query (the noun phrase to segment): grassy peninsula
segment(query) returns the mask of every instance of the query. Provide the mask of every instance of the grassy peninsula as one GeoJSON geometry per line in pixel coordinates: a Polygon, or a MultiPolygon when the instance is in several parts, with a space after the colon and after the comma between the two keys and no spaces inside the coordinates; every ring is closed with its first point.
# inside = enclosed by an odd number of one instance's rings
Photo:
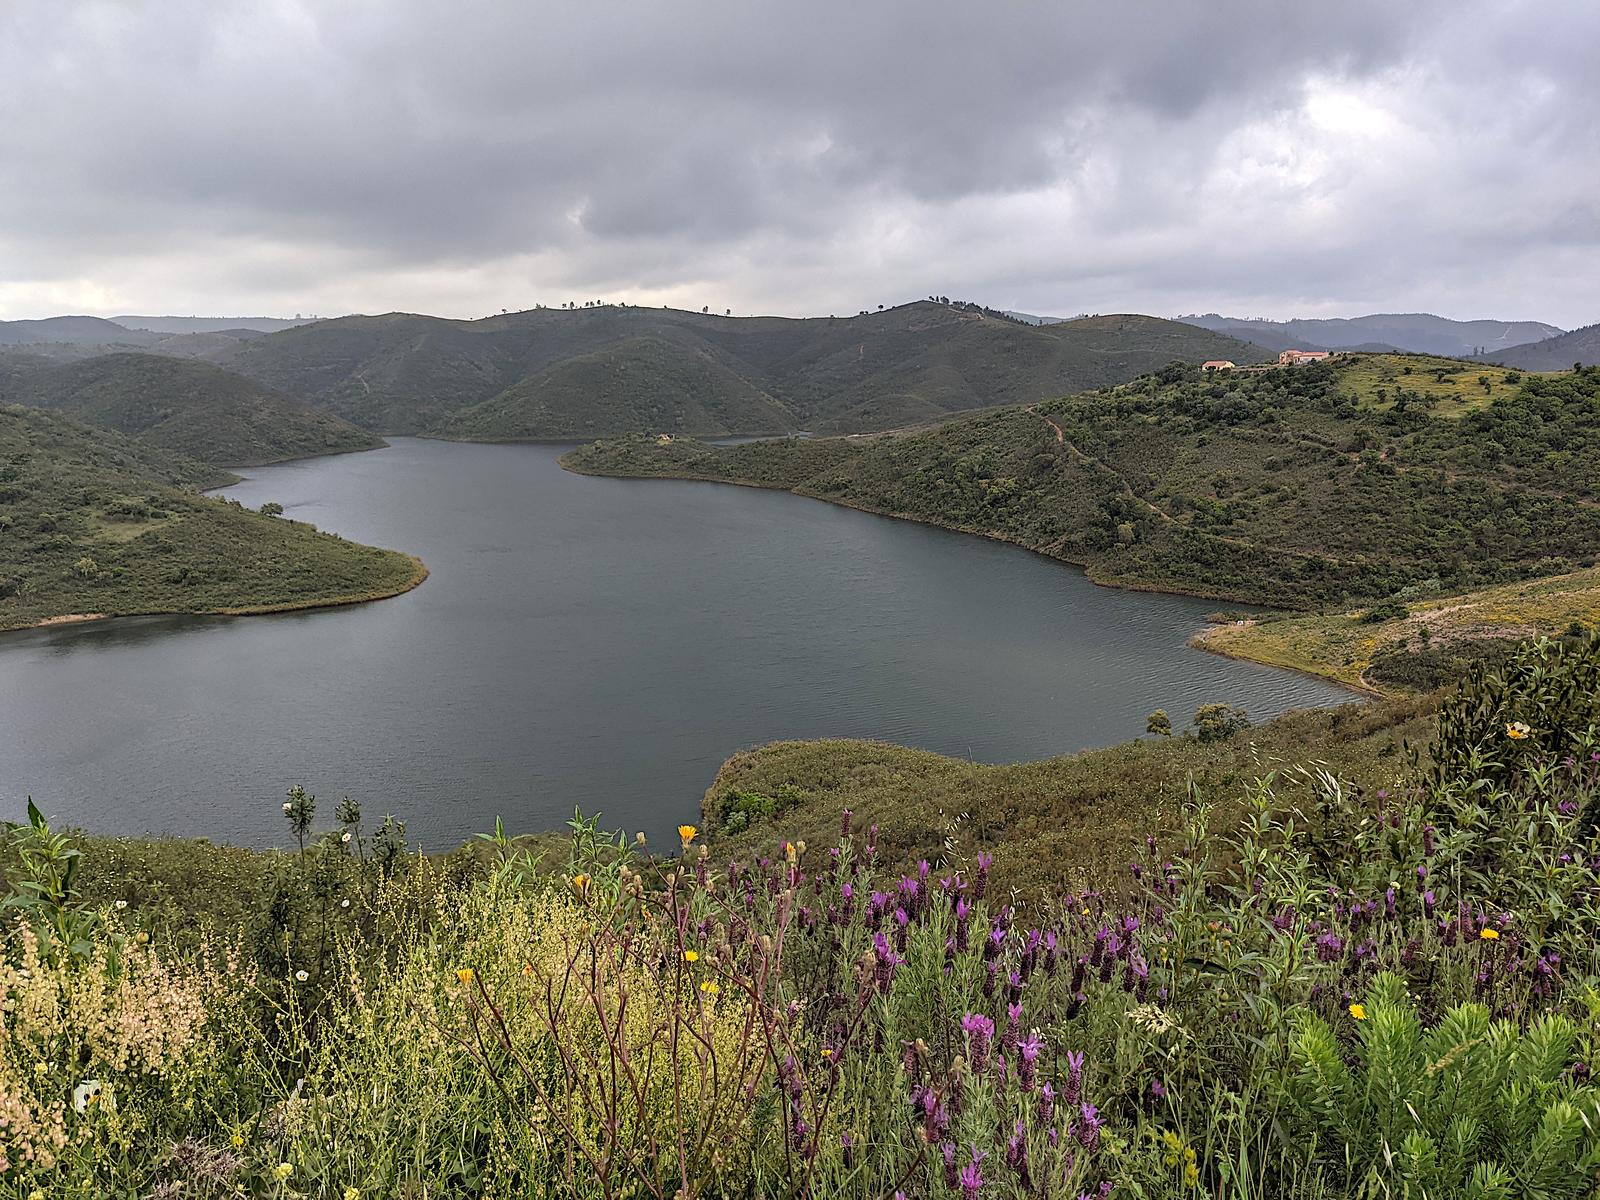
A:
{"type": "Polygon", "coordinates": [[[1600,541],[1600,370],[1537,377],[1422,356],[1352,355],[1300,368],[1212,373],[1176,364],[1130,384],[1034,405],[983,413],[913,435],[841,439],[792,439],[726,447],[642,437],[603,442],[574,451],[562,461],[572,470],[604,474],[707,479],[769,487],[1005,540],[1085,567],[1097,582],[1310,610],[1411,594],[1440,595],[1593,565],[1600,541]]]}
{"type": "Polygon", "coordinates": [[[333,605],[391,596],[417,585],[427,574],[421,562],[407,555],[357,544],[300,523],[245,510],[237,504],[200,495],[197,489],[222,485],[232,479],[225,471],[44,410],[0,406],[0,630],[85,617],[152,613],[247,613],[333,605]]]}

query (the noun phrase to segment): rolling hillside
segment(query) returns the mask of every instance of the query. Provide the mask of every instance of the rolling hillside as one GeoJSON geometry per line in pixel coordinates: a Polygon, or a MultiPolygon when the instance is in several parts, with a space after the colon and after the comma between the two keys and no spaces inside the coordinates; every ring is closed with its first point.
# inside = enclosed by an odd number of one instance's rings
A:
{"type": "Polygon", "coordinates": [[[1487,353],[1483,357],[1488,361],[1506,366],[1530,370],[1549,371],[1570,369],[1577,363],[1591,367],[1600,364],[1600,323],[1581,328],[1551,339],[1512,347],[1504,351],[1487,353]]]}
{"type": "Polygon", "coordinates": [[[1191,326],[1143,316],[1099,317],[1034,328],[944,304],[922,302],[849,318],[722,317],[671,310],[608,306],[575,310],[540,309],[468,322],[405,314],[323,320],[236,344],[219,361],[265,385],[316,404],[372,431],[486,438],[557,438],[637,431],[714,434],[806,429],[825,432],[878,430],[993,405],[1023,403],[1122,381],[1175,360],[1197,362],[1214,356],[1254,362],[1265,353],[1257,347],[1191,326]],[[584,397],[599,394],[600,411],[589,413],[584,397]]]}
{"type": "Polygon", "coordinates": [[[691,435],[714,435],[730,431],[777,432],[792,427],[790,410],[740,377],[712,355],[661,337],[631,338],[590,354],[563,359],[521,381],[496,397],[455,414],[438,431],[444,436],[459,439],[588,438],[616,429],[669,429],[691,435]]]}
{"type": "Polygon", "coordinates": [[[266,611],[337,604],[392,595],[416,585],[426,575],[420,563],[406,555],[356,544],[297,522],[261,515],[229,502],[197,495],[195,488],[227,482],[231,477],[215,468],[40,409],[0,405],[0,630],[96,615],[266,611]]]}
{"type": "Polygon", "coordinates": [[[372,448],[382,441],[332,415],[308,408],[229,371],[196,360],[128,351],[59,363],[15,354],[0,358],[0,402],[57,409],[160,448],[219,465],[254,465],[298,457],[372,448]]]}
{"type": "Polygon", "coordinates": [[[1477,382],[1479,364],[1464,364],[1463,395],[1398,399],[1353,372],[1388,368],[1352,357],[1314,366],[1205,376],[1193,368],[1173,367],[1119,388],[959,419],[929,432],[867,439],[789,439],[715,448],[681,439],[665,446],[645,437],[598,443],[567,455],[569,468],[598,474],[689,477],[780,488],[872,511],[983,534],[1084,566],[1100,582],[1304,608],[1386,597],[1412,589],[1434,594],[1572,570],[1600,557],[1600,372],[1491,380],[1487,392],[1477,382]]]}
{"type": "Polygon", "coordinates": [[[144,346],[160,341],[160,335],[132,330],[101,318],[85,316],[58,316],[37,320],[0,321],[0,346],[16,346],[40,344],[58,344],[104,346],[144,346]]]}
{"type": "Polygon", "coordinates": [[[1481,349],[1491,351],[1561,335],[1561,329],[1541,322],[1484,320],[1458,321],[1427,314],[1380,314],[1344,319],[1298,319],[1282,321],[1225,317],[1214,313],[1180,318],[1188,322],[1278,350],[1293,348],[1350,349],[1385,349],[1449,356],[1469,356],[1481,349]]]}

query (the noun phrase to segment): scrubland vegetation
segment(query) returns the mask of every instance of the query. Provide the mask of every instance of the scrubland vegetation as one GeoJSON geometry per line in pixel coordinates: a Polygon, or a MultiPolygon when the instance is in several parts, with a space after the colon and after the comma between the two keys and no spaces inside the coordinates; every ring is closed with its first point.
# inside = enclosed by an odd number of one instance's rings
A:
{"type": "Polygon", "coordinates": [[[94,425],[128,435],[145,444],[221,467],[263,464],[287,459],[369,449],[382,445],[382,440],[330,414],[319,412],[231,372],[194,359],[146,353],[120,352],[60,363],[29,355],[0,356],[0,402],[55,409],[94,425]]]}
{"type": "Polygon", "coordinates": [[[0,406],[0,631],[70,615],[273,611],[386,597],[413,587],[427,574],[419,561],[407,555],[354,543],[304,524],[245,510],[237,504],[196,493],[234,478],[216,468],[46,411],[0,406]]]}
{"type": "Polygon", "coordinates": [[[573,452],[563,461],[574,470],[605,474],[713,479],[780,488],[865,509],[991,536],[1087,567],[1097,581],[1306,609],[1444,594],[1592,566],[1600,549],[1600,371],[1517,378],[1485,367],[1492,385],[1470,405],[1433,396],[1434,374],[1388,392],[1370,373],[1406,365],[1402,356],[1351,357],[1291,369],[1210,374],[1178,364],[1123,386],[1032,406],[985,413],[915,435],[869,439],[799,439],[714,448],[680,440],[663,446],[646,437],[603,442],[573,452]]]}
{"type": "Polygon", "coordinates": [[[1394,762],[1394,786],[1363,789],[1302,745],[1305,770],[1197,780],[1127,856],[1014,898],[1002,830],[964,824],[915,861],[840,790],[803,798],[742,841],[686,825],[667,856],[576,819],[569,838],[527,851],[500,835],[445,863],[409,856],[392,820],[369,836],[351,802],[321,824],[315,799],[297,789],[283,806],[293,850],[263,857],[235,917],[213,925],[180,916],[203,888],[156,887],[145,860],[51,833],[41,819],[9,831],[0,1074],[0,1178],[14,1196],[397,1196],[1418,1197],[1589,1198],[1600,1181],[1600,1097],[1591,1075],[1600,1024],[1600,643],[1528,646],[1497,672],[1477,671],[1440,709],[1428,754],[1394,762]],[[831,836],[798,840],[780,830],[828,806],[831,836]]]}

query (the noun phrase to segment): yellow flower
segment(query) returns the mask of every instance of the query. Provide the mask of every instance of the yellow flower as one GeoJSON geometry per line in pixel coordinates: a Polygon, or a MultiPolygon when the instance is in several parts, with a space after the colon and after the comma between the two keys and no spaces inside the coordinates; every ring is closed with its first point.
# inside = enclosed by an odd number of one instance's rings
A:
{"type": "Polygon", "coordinates": [[[230,1140],[233,1147],[237,1149],[244,1147],[244,1139],[241,1134],[235,1133],[230,1140]]]}
{"type": "Polygon", "coordinates": [[[697,835],[698,831],[697,827],[691,824],[685,824],[678,827],[678,831],[683,849],[687,849],[694,840],[697,835]]]}
{"type": "Polygon", "coordinates": [[[705,994],[714,996],[720,992],[720,986],[714,981],[708,981],[700,983],[700,991],[705,994]]]}
{"type": "Polygon", "coordinates": [[[532,963],[525,963],[522,969],[522,974],[525,976],[531,975],[533,971],[532,963]]]}
{"type": "Polygon", "coordinates": [[[342,1200],[360,1200],[360,1189],[352,1185],[345,1188],[342,1195],[342,1200]]]}
{"type": "Polygon", "coordinates": [[[1358,1021],[1365,1020],[1367,1015],[1364,1005],[1358,1002],[1350,1004],[1348,1010],[1352,1018],[1358,1021]]]}
{"type": "Polygon", "coordinates": [[[825,1058],[831,1058],[833,1055],[833,1049],[830,1047],[823,1047],[820,1054],[825,1058]]]}
{"type": "Polygon", "coordinates": [[[1516,740],[1524,739],[1530,736],[1531,728],[1525,723],[1517,721],[1507,723],[1506,733],[1509,738],[1516,740]]]}
{"type": "Polygon", "coordinates": [[[1479,936],[1481,940],[1498,940],[1500,936],[1499,932],[1491,928],[1486,928],[1480,931],[1479,936]]]}
{"type": "Polygon", "coordinates": [[[785,842],[783,848],[786,862],[792,866],[798,862],[799,848],[793,843],[785,842]]]}
{"type": "Polygon", "coordinates": [[[683,952],[683,957],[686,962],[692,963],[697,962],[700,956],[696,950],[688,949],[683,952]]]}
{"type": "Polygon", "coordinates": [[[284,1162],[274,1168],[273,1175],[276,1181],[281,1183],[288,1180],[293,1172],[293,1168],[291,1164],[284,1162]]]}
{"type": "Polygon", "coordinates": [[[474,971],[470,968],[460,968],[455,973],[458,979],[463,985],[469,985],[473,982],[474,976],[474,971]]]}
{"type": "Polygon", "coordinates": [[[590,877],[586,874],[579,874],[572,878],[572,886],[576,893],[581,897],[586,894],[590,881],[590,877]]]}

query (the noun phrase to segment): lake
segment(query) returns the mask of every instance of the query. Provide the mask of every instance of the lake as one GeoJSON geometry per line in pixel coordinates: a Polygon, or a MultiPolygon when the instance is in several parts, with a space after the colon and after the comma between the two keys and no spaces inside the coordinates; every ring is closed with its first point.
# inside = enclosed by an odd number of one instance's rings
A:
{"type": "Polygon", "coordinates": [[[785,738],[872,737],[993,763],[1043,758],[1140,736],[1147,712],[1164,706],[1179,723],[1206,701],[1235,702],[1260,720],[1291,708],[1347,702],[1351,693],[1305,676],[1208,655],[1185,645],[1214,603],[1095,587],[1080,571],[1014,547],[773,492],[698,482],[613,480],[570,475],[556,464],[563,447],[470,445],[397,438],[389,449],[259,468],[226,493],[250,506],[278,500],[290,516],[359,540],[419,554],[433,573],[418,590],[387,601],[341,609],[245,618],[149,617],[0,635],[0,815],[17,819],[30,792],[48,815],[103,833],[177,833],[257,845],[284,844],[283,792],[297,782],[321,797],[327,824],[339,795],[358,797],[370,821],[391,811],[430,849],[446,849],[503,818],[513,832],[558,828],[578,807],[670,846],[724,759],[741,748],[785,738]]]}

